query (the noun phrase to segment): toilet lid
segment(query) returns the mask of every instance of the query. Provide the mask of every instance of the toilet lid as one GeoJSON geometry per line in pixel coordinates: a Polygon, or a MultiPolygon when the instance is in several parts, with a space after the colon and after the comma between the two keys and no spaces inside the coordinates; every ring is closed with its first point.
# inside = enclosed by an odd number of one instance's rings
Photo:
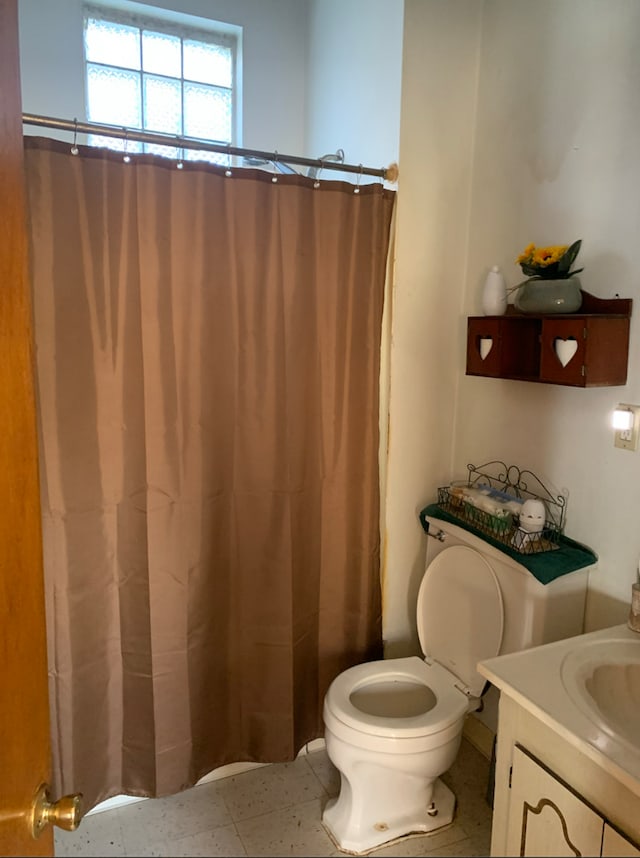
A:
{"type": "Polygon", "coordinates": [[[417,625],[419,639],[424,655],[440,663],[459,678],[473,696],[480,696],[486,681],[476,670],[477,661],[497,656],[502,642],[504,617],[502,595],[496,575],[488,560],[475,550],[465,546],[456,545],[445,549],[436,556],[426,569],[419,590],[417,604],[417,625]]]}

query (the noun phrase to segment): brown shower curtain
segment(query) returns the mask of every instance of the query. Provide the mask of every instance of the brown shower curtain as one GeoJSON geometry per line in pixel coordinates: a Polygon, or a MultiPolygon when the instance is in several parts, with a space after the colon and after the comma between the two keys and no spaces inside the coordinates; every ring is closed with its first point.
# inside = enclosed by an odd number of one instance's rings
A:
{"type": "Polygon", "coordinates": [[[83,791],[88,808],[115,794],[158,796],[178,792],[216,767],[233,761],[291,761],[304,743],[322,735],[322,699],[333,676],[353,663],[381,656],[378,453],[379,356],[385,270],[394,193],[377,184],[355,188],[347,182],[323,181],[318,189],[308,178],[237,169],[228,178],[222,168],[190,162],[181,171],[168,159],[138,155],[127,165],[120,154],[82,147],[76,156],[65,143],[25,137],[29,201],[41,451],[41,479],[54,758],[54,794],[83,791]]]}

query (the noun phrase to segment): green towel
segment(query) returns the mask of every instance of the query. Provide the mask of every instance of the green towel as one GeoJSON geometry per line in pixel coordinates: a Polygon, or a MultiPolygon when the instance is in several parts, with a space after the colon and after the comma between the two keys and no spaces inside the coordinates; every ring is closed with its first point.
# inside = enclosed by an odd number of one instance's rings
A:
{"type": "Polygon", "coordinates": [[[589,548],[564,536],[560,536],[559,549],[532,554],[523,554],[496,540],[462,520],[448,513],[434,503],[422,509],[418,517],[426,534],[429,530],[429,524],[426,519],[427,516],[449,522],[474,534],[509,556],[529,570],[540,583],[547,584],[566,574],[597,563],[597,555],[589,548]]]}

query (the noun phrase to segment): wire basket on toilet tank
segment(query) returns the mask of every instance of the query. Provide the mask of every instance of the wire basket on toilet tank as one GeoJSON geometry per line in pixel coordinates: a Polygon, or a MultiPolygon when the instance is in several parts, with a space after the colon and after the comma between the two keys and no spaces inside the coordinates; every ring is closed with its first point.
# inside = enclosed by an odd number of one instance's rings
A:
{"type": "Polygon", "coordinates": [[[480,466],[467,464],[468,478],[438,489],[438,505],[441,509],[477,531],[522,554],[531,554],[549,551],[559,548],[560,538],[563,532],[566,506],[566,498],[563,494],[553,495],[533,472],[495,460],[480,466]]]}

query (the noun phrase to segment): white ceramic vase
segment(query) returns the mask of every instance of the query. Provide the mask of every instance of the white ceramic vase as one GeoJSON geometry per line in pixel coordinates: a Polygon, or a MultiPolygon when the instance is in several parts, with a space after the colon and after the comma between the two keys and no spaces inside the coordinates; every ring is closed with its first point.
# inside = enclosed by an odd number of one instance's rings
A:
{"type": "Polygon", "coordinates": [[[498,267],[494,265],[488,274],[484,286],[482,296],[482,310],[485,315],[501,315],[505,314],[507,306],[507,295],[505,279],[498,267]]]}

